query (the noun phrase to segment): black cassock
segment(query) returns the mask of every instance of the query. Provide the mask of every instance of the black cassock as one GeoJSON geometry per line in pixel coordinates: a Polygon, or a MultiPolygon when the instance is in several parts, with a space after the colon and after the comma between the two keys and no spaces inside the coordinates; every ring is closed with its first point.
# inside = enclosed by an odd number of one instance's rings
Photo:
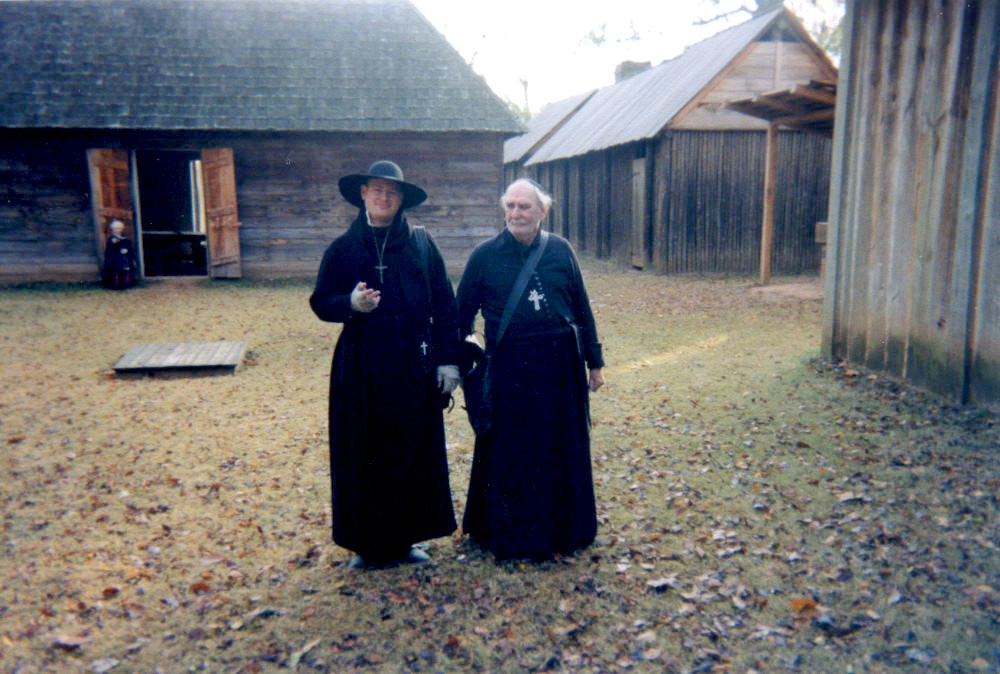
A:
{"type": "Polygon", "coordinates": [[[108,237],[105,248],[105,254],[103,270],[103,278],[106,286],[116,289],[121,289],[131,286],[134,282],[138,268],[137,259],[133,243],[127,238],[113,234],[108,237]]]}
{"type": "Polygon", "coordinates": [[[587,368],[603,367],[601,347],[576,256],[568,242],[552,234],[498,348],[494,342],[505,303],[531,248],[538,245],[538,238],[529,246],[520,245],[506,230],[492,240],[478,246],[470,258],[458,289],[460,334],[470,334],[476,314],[481,310],[485,321],[487,351],[492,353],[492,429],[477,438],[462,529],[500,559],[544,557],[576,550],[594,541],[597,525],[590,455],[587,368]]]}
{"type": "Polygon", "coordinates": [[[333,512],[333,541],[370,559],[387,559],[407,552],[411,543],[451,534],[456,528],[449,483],[440,395],[436,386],[436,364],[457,364],[457,330],[455,297],[441,255],[429,237],[429,276],[424,277],[420,254],[410,226],[400,217],[385,231],[368,226],[363,210],[345,234],[337,238],[325,252],[310,305],[320,320],[344,323],[333,354],[330,387],[329,427],[333,512]],[[371,313],[353,312],[350,306],[350,294],[359,280],[382,293],[379,306],[371,313]],[[433,329],[428,333],[428,316],[433,305],[433,329]],[[424,350],[432,361],[424,363],[424,350]]]}

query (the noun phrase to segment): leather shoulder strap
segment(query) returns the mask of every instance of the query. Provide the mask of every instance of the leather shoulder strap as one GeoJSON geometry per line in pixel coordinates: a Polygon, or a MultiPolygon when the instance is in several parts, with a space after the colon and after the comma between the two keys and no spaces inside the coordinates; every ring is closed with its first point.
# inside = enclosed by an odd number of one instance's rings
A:
{"type": "Polygon", "coordinates": [[[511,320],[517,305],[547,245],[549,236],[547,231],[542,228],[539,232],[539,243],[529,256],[521,270],[516,280],[506,303],[499,325],[494,347],[499,344],[511,320]]]}
{"type": "Polygon", "coordinates": [[[419,262],[429,301],[433,307],[433,295],[431,289],[429,267],[430,245],[426,231],[423,226],[412,226],[412,233],[419,255],[419,262]]]}

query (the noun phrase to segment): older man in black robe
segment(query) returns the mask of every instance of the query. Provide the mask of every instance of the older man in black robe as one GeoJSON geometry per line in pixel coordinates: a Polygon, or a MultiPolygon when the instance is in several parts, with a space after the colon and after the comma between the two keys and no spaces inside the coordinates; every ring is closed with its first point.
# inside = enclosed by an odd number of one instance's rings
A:
{"type": "Polygon", "coordinates": [[[491,428],[478,432],[463,525],[464,531],[498,558],[546,558],[587,546],[595,539],[597,525],[589,443],[588,395],[604,384],[602,351],[577,259],[568,241],[539,229],[552,199],[530,180],[518,180],[509,186],[502,199],[507,225],[499,235],[474,249],[458,288],[459,326],[462,335],[471,334],[476,313],[483,312],[487,353],[490,357],[488,381],[491,428]],[[545,246],[525,287],[514,299],[513,312],[498,345],[497,338],[504,311],[523,266],[538,246],[545,246]]]}
{"type": "Polygon", "coordinates": [[[458,342],[455,297],[441,255],[426,231],[409,225],[402,212],[424,201],[426,194],[420,187],[404,181],[401,169],[390,161],[374,162],[367,174],[346,175],[338,184],[344,197],[361,210],[347,232],[335,240],[325,252],[310,305],[320,319],[344,324],[334,352],[331,372],[329,422],[334,542],[356,553],[351,566],[382,566],[393,562],[426,560],[426,553],[412,544],[452,533],[456,528],[449,484],[441,403],[458,384],[457,352],[458,342]]]}

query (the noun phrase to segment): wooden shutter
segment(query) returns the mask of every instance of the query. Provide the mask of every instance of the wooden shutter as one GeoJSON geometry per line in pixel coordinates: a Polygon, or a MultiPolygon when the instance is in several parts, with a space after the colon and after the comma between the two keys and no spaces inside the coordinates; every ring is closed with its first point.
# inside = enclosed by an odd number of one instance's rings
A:
{"type": "Polygon", "coordinates": [[[110,232],[107,225],[114,220],[121,220],[125,225],[125,236],[136,242],[133,212],[130,191],[130,179],[129,154],[127,150],[109,149],[88,149],[87,154],[90,177],[96,241],[99,262],[103,265],[105,243],[110,232]]]}
{"type": "Polygon", "coordinates": [[[209,276],[213,278],[241,278],[242,274],[237,210],[233,153],[230,148],[202,150],[202,163],[208,239],[208,260],[209,276]]]}

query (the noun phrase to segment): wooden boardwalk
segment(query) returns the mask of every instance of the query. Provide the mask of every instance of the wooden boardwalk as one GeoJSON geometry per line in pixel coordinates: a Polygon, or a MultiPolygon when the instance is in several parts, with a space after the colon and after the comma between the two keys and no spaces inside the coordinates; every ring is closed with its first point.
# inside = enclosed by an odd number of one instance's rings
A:
{"type": "Polygon", "coordinates": [[[135,372],[165,370],[202,370],[227,369],[234,373],[240,363],[247,347],[247,342],[218,341],[212,342],[167,343],[151,343],[139,344],[129,349],[113,366],[116,372],[135,372]]]}

